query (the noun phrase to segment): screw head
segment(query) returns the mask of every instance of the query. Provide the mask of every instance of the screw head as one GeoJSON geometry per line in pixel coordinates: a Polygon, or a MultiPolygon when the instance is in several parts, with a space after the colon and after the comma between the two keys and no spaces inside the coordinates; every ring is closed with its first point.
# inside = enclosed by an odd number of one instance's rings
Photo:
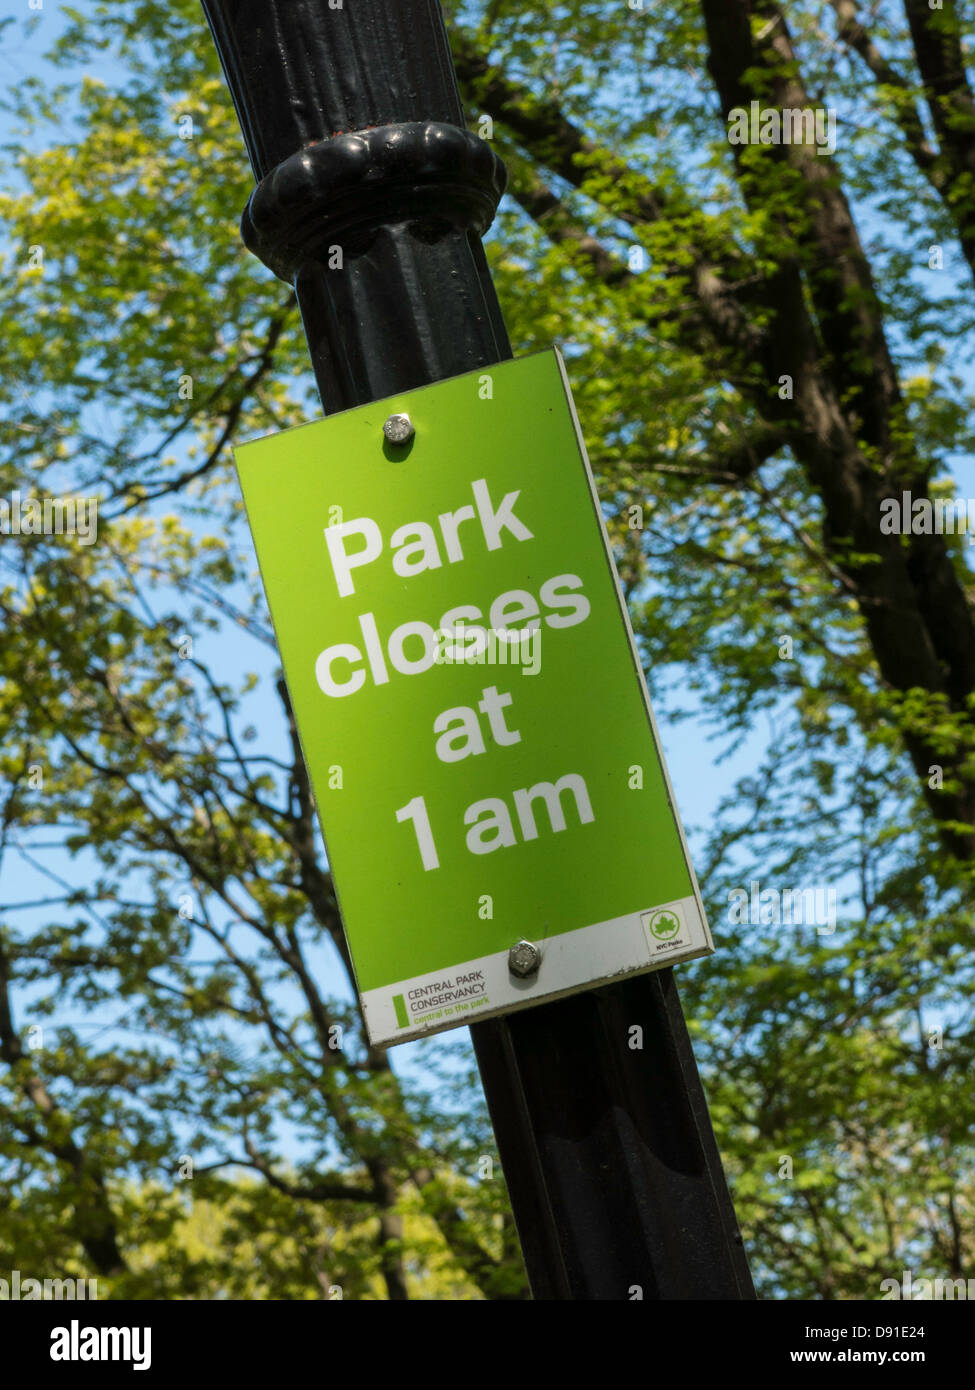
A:
{"type": "Polygon", "coordinates": [[[399,445],[406,443],[415,433],[415,429],[408,415],[403,413],[388,416],[383,426],[383,433],[388,442],[399,445]]]}
{"type": "Polygon", "coordinates": [[[509,954],[509,971],[518,978],[527,978],[536,973],[539,967],[541,958],[537,947],[527,940],[521,940],[511,947],[509,954]]]}

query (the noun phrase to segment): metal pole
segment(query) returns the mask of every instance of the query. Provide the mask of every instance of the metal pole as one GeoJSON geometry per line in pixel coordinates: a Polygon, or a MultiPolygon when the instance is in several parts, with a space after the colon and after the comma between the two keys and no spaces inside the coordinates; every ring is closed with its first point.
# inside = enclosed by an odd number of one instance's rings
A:
{"type": "MultiPolygon", "coordinates": [[[[241,221],[245,244],[296,291],[324,409],[331,413],[504,360],[511,352],[481,242],[504,188],[505,172],[489,143],[466,131],[440,5],[427,0],[203,0],[257,182],[241,221]]],[[[739,1299],[755,1297],[672,974],[665,970],[470,1028],[534,1297],[561,1299],[739,1299]],[[631,1047],[634,1025],[642,1028],[642,1048],[631,1047]]]]}

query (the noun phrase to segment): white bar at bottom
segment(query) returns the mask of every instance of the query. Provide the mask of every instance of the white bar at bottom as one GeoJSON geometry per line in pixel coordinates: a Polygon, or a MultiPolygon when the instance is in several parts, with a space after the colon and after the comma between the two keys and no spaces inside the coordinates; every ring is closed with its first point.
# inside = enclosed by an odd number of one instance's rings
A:
{"type": "Polygon", "coordinates": [[[695,895],[534,942],[541,956],[539,970],[526,981],[510,974],[508,949],[397,983],[364,992],[362,998],[369,1034],[374,1045],[396,1043],[477,1021],[615,981],[626,974],[651,970],[713,953],[713,942],[695,895]],[[677,934],[668,940],[666,913],[677,917],[681,925],[677,934]],[[400,996],[406,1024],[397,1015],[396,996],[400,996]]]}

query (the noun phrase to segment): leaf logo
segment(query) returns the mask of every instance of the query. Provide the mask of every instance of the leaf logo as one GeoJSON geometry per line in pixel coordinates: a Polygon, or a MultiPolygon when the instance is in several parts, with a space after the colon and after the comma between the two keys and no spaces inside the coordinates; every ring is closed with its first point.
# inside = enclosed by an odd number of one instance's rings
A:
{"type": "Polygon", "coordinates": [[[650,929],[653,936],[660,940],[668,940],[674,937],[680,931],[680,921],[674,913],[666,910],[661,910],[653,915],[650,921],[650,929]]]}

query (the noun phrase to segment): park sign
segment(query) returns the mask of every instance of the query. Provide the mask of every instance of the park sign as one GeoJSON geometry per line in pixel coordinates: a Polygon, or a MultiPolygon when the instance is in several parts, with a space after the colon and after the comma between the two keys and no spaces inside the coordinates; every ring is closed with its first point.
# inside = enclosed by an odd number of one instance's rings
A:
{"type": "Polygon", "coordinates": [[[664,765],[644,680],[560,354],[554,349],[423,387],[240,446],[234,454],[371,1041],[386,1045],[486,1018],[708,953],[714,950],[664,765]]]}

